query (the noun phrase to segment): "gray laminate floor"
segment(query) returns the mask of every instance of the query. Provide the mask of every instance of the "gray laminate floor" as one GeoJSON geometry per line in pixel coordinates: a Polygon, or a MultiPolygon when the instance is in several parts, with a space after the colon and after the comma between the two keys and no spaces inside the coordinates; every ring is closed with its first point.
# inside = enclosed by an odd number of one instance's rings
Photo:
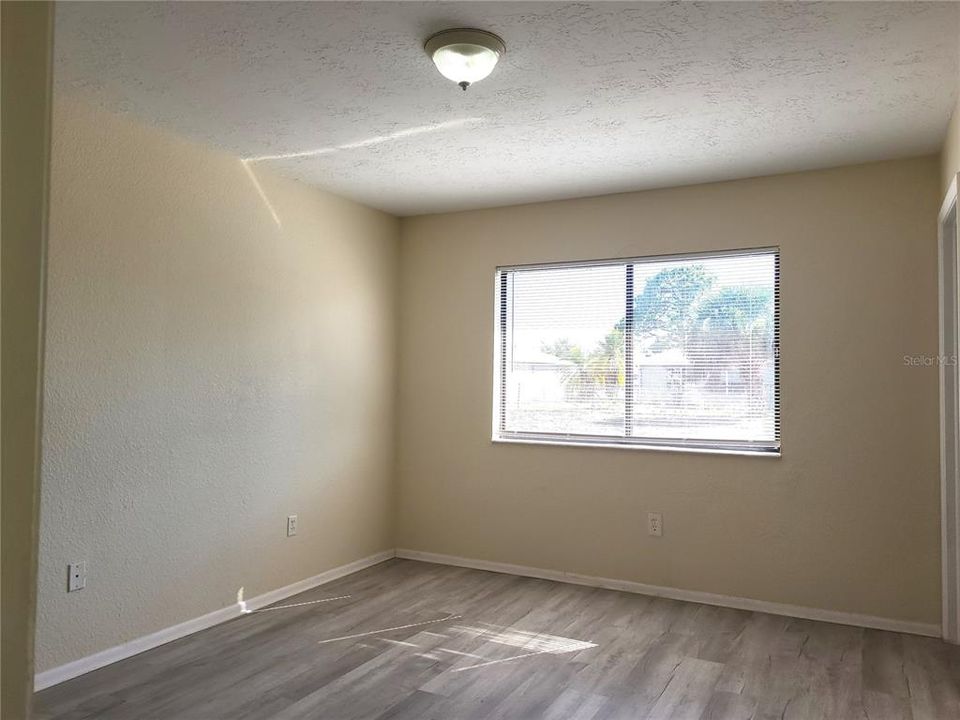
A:
{"type": "Polygon", "coordinates": [[[462,719],[764,718],[791,719],[960,718],[960,650],[939,640],[768,615],[403,560],[392,560],[291,599],[38,693],[39,718],[148,719],[368,719],[455,720],[462,719]]]}

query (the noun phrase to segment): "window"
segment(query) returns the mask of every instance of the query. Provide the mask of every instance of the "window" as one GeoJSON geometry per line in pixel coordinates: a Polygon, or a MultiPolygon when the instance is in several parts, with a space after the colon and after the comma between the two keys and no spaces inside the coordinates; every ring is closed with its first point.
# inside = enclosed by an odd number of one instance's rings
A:
{"type": "Polygon", "coordinates": [[[499,268],[497,274],[496,391],[494,419],[494,440],[684,448],[778,453],[780,448],[779,371],[779,253],[775,248],[732,252],[499,268]]]}

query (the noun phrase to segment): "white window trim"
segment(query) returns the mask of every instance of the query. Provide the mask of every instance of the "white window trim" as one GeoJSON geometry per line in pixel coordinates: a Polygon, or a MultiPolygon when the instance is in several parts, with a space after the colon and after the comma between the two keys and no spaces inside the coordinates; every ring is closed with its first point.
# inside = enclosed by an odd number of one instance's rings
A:
{"type": "Polygon", "coordinates": [[[530,437],[513,437],[495,436],[490,440],[494,444],[568,447],[583,448],[598,448],[633,451],[649,451],[660,452],[739,456],[748,457],[781,458],[780,450],[723,449],[715,446],[701,447],[678,445],[676,440],[672,440],[672,444],[652,444],[645,442],[609,442],[609,437],[605,437],[603,442],[587,442],[576,440],[548,439],[534,439],[530,437]]]}
{"type": "Polygon", "coordinates": [[[491,442],[496,444],[543,445],[565,447],[584,447],[758,457],[782,457],[782,442],[780,434],[781,411],[780,294],[780,246],[765,246],[760,247],[684,253],[672,253],[632,257],[519,264],[498,266],[494,274],[494,332],[493,363],[494,367],[492,429],[491,442]],[[501,389],[507,358],[502,312],[506,309],[503,300],[505,285],[501,284],[502,274],[516,271],[611,265],[629,265],[676,260],[759,254],[772,253],[776,259],[775,308],[775,406],[777,433],[774,441],[739,441],[638,437],[598,436],[555,433],[540,433],[509,431],[502,428],[504,395],[501,389]]]}

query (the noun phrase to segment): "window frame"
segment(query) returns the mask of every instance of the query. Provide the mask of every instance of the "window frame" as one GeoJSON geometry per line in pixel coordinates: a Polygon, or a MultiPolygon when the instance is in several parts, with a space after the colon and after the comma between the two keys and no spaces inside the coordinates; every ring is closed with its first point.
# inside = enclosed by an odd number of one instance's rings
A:
{"type": "MultiPolygon", "coordinates": [[[[758,247],[679,253],[663,253],[644,256],[518,264],[497,266],[494,275],[493,417],[492,442],[496,443],[591,447],[774,457],[781,457],[782,449],[781,427],[782,409],[781,376],[781,250],[779,246],[758,247]],[[507,399],[502,387],[509,361],[506,328],[508,308],[507,295],[507,279],[509,272],[617,265],[624,266],[626,276],[624,305],[626,326],[632,330],[634,322],[633,281],[633,266],[648,263],[717,258],[748,255],[772,255],[774,261],[773,328],[774,384],[774,440],[736,441],[599,435],[510,431],[505,428],[507,399]]],[[[624,341],[625,371],[629,373],[624,388],[625,432],[632,420],[633,372],[633,332],[627,332],[624,341]]]]}

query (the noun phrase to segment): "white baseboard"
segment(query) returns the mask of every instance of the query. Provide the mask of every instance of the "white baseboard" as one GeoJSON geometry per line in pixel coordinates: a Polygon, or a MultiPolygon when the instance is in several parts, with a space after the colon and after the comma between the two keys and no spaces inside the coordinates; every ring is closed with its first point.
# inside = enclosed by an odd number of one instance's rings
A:
{"type": "Polygon", "coordinates": [[[387,550],[326,571],[295,583],[246,600],[243,606],[238,603],[99,652],[36,674],[34,684],[36,691],[44,689],[199,631],[240,616],[246,611],[253,611],[292,596],[393,558],[396,553],[392,550],[387,550]]]}
{"type": "Polygon", "coordinates": [[[939,625],[785,604],[781,603],[668,587],[659,586],[630,581],[589,576],[557,571],[406,549],[396,549],[396,557],[427,562],[496,572],[627,592],[711,605],[811,620],[934,637],[941,637],[941,629],[939,625]]]}
{"type": "Polygon", "coordinates": [[[35,690],[41,690],[242,615],[245,609],[250,612],[395,557],[608,589],[804,619],[933,637],[941,637],[940,625],[900,620],[772,602],[579,574],[407,549],[383,551],[245,601],[244,608],[238,603],[37,674],[35,678],[35,690]]]}

